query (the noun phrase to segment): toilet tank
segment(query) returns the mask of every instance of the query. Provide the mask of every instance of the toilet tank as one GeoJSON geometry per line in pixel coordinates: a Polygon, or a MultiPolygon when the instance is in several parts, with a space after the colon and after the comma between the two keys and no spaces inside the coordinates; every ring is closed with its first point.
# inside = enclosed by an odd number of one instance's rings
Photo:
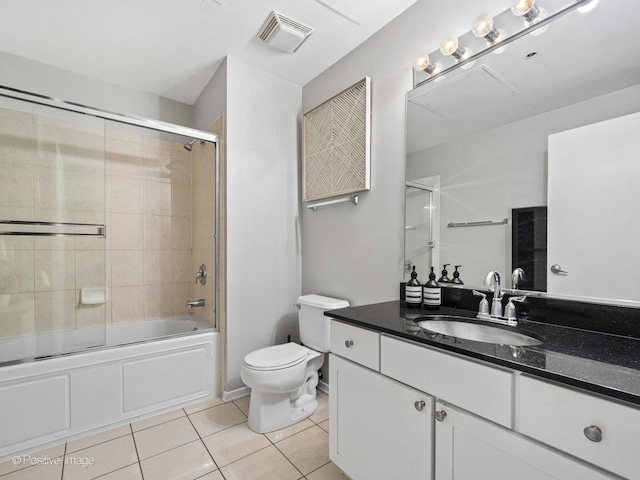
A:
{"type": "Polygon", "coordinates": [[[328,352],[330,345],[330,333],[329,328],[330,322],[330,318],[324,315],[324,311],[335,309],[348,307],[349,303],[345,300],[338,299],[314,294],[309,295],[303,295],[298,298],[299,310],[299,333],[302,344],[314,350],[321,352],[328,352]]]}

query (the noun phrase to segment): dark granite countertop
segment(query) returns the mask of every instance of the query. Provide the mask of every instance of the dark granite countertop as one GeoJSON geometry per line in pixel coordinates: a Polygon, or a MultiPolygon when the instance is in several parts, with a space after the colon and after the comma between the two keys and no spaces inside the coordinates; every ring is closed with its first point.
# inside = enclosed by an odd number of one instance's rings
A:
{"type": "Polygon", "coordinates": [[[415,319],[420,316],[444,314],[475,318],[475,312],[442,306],[439,310],[407,309],[401,301],[388,302],[329,311],[324,314],[347,323],[467,356],[541,377],[635,404],[640,406],[640,339],[565,326],[520,319],[517,328],[544,338],[542,345],[517,347],[484,343],[427,332],[416,324],[415,319]]]}

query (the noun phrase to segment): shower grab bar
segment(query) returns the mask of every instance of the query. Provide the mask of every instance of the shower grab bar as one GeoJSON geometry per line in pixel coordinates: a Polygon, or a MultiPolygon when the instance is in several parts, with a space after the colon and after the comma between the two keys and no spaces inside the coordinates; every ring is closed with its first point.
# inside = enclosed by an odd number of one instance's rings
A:
{"type": "Polygon", "coordinates": [[[56,232],[26,232],[4,231],[0,231],[0,235],[31,236],[45,236],[68,237],[80,237],[85,236],[102,238],[106,238],[106,226],[102,224],[74,223],[49,222],[33,221],[0,220],[0,225],[12,225],[35,226],[64,227],[88,227],[97,229],[97,233],[78,233],[56,232]]]}

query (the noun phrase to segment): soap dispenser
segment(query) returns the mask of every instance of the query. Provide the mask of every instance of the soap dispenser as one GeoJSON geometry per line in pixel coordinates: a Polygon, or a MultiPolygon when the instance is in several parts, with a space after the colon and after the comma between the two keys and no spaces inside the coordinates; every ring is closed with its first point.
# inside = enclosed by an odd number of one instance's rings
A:
{"type": "Polygon", "coordinates": [[[455,270],[453,274],[453,279],[452,283],[458,285],[463,285],[463,281],[460,278],[460,274],[457,269],[463,265],[456,265],[454,266],[455,270]]]}
{"type": "Polygon", "coordinates": [[[451,265],[449,264],[443,264],[442,276],[438,279],[438,283],[451,283],[451,280],[448,276],[447,266],[451,265]]]}
{"type": "Polygon", "coordinates": [[[423,297],[424,307],[427,309],[432,309],[434,310],[439,308],[441,304],[441,288],[435,280],[436,276],[434,272],[434,267],[431,267],[431,272],[429,275],[429,281],[423,285],[423,297]]]}
{"type": "Polygon", "coordinates": [[[420,308],[422,303],[422,287],[420,283],[417,279],[417,272],[415,271],[415,267],[414,265],[411,274],[411,279],[407,283],[405,289],[405,296],[406,306],[409,308],[420,308]]]}

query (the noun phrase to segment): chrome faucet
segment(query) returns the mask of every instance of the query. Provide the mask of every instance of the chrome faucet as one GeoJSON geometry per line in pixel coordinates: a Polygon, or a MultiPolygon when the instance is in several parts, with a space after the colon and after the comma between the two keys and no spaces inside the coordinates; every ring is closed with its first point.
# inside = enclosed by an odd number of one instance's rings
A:
{"type": "Polygon", "coordinates": [[[188,301],[187,304],[188,309],[190,310],[194,307],[201,307],[205,306],[205,300],[203,299],[198,299],[200,300],[192,301],[188,301]]]}
{"type": "Polygon", "coordinates": [[[487,273],[484,282],[485,285],[489,286],[493,285],[493,289],[494,293],[493,298],[491,309],[491,317],[496,318],[502,318],[503,313],[502,302],[503,293],[502,292],[500,282],[500,274],[496,271],[491,271],[487,273]]]}

